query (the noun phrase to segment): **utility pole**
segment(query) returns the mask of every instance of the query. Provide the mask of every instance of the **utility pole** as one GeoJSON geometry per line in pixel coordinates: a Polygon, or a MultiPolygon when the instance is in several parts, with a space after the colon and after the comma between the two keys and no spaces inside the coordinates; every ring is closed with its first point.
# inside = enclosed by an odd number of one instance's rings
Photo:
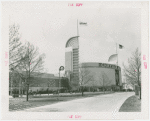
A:
{"type": "MultiPolygon", "coordinates": [[[[59,76],[58,89],[58,93],[60,92],[60,88],[59,90],[60,86],[60,71],[63,71],[64,70],[64,66],[60,66],[59,71],[59,76]]],[[[58,98],[57,99],[58,101],[58,98]]]]}

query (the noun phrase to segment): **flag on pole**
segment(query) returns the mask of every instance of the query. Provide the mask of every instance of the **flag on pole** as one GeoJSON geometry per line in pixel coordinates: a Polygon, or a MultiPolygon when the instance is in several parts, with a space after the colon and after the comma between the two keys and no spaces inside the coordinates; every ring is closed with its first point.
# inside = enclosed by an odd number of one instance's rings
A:
{"type": "Polygon", "coordinates": [[[119,44],[119,49],[123,49],[124,47],[124,46],[119,44]]]}
{"type": "Polygon", "coordinates": [[[111,62],[117,60],[117,58],[118,54],[114,54],[110,56],[108,60],[108,62],[111,62]]]}
{"type": "Polygon", "coordinates": [[[85,22],[81,22],[78,24],[83,25],[87,25],[87,23],[85,22]]]}

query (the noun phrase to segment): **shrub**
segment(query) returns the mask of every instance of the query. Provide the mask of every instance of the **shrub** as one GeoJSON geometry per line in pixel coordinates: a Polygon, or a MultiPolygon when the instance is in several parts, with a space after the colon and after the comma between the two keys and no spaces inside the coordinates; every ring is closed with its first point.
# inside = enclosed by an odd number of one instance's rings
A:
{"type": "Polygon", "coordinates": [[[19,97],[19,94],[13,94],[13,98],[18,97],[19,97]]]}

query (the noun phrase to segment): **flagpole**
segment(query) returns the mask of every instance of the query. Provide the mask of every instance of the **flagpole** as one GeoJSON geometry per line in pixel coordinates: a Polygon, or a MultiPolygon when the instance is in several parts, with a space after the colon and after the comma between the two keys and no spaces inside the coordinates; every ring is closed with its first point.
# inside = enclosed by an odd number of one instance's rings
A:
{"type": "Polygon", "coordinates": [[[77,20],[77,36],[79,36],[79,32],[78,25],[78,18],[77,20]]]}
{"type": "Polygon", "coordinates": [[[117,60],[117,67],[118,65],[118,57],[117,46],[117,42],[116,44],[116,48],[117,60]]]}

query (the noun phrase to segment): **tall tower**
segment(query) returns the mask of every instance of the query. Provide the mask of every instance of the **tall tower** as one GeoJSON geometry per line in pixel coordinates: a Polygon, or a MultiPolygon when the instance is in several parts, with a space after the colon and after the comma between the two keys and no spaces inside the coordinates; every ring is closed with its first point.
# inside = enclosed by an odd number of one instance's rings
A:
{"type": "Polygon", "coordinates": [[[65,51],[66,49],[65,54],[65,69],[67,77],[71,78],[70,77],[70,74],[74,74],[72,75],[78,74],[79,70],[79,66],[78,68],[79,64],[79,44],[78,37],[80,36],[74,36],[76,37],[72,37],[66,42],[65,51]]]}

